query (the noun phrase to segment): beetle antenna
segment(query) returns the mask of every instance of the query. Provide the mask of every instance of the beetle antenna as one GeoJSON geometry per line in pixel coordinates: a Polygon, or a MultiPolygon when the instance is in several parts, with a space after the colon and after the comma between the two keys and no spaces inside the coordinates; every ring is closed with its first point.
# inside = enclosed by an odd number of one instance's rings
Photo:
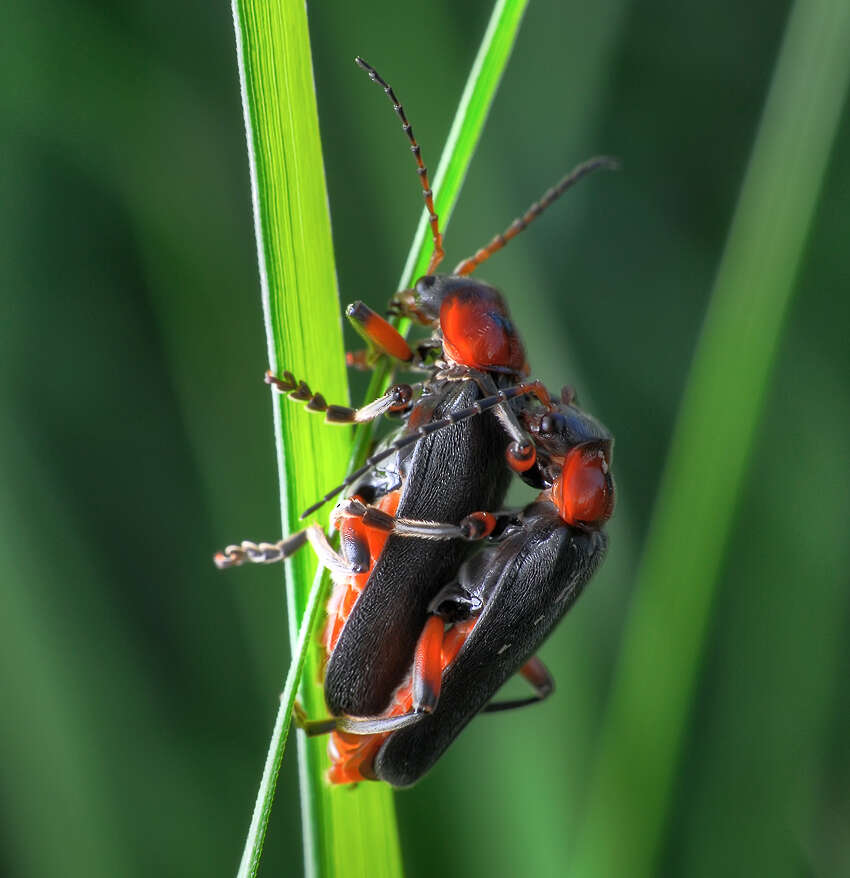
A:
{"type": "Polygon", "coordinates": [[[405,384],[395,384],[384,395],[358,409],[339,405],[328,404],[321,393],[314,394],[306,382],[298,380],[290,371],[284,371],[282,377],[275,376],[270,370],[265,373],[265,382],[273,387],[281,394],[299,402],[306,402],[306,409],[312,412],[324,413],[326,422],[342,424],[361,423],[373,420],[384,414],[404,412],[410,405],[413,394],[413,386],[405,384]]]}
{"type": "Polygon", "coordinates": [[[363,466],[349,474],[344,481],[303,512],[299,518],[305,519],[374,467],[402,449],[437,431],[481,414],[488,410],[517,397],[529,394],[534,394],[541,398],[549,399],[548,393],[539,381],[533,381],[506,388],[491,396],[479,400],[467,408],[461,409],[444,418],[425,423],[395,441],[380,452],[367,459],[363,466]]]}
{"type": "Polygon", "coordinates": [[[397,98],[392,88],[378,73],[378,72],[359,56],[355,58],[355,63],[367,72],[371,80],[381,86],[391,102],[395,111],[402,123],[402,127],[410,142],[410,148],[417,165],[417,169],[423,191],[424,201],[429,214],[429,221],[433,239],[434,251],[431,257],[426,274],[432,274],[444,258],[444,252],[442,244],[442,235],[439,229],[439,224],[433,201],[433,193],[429,183],[428,172],[421,156],[421,148],[414,136],[412,127],[407,118],[402,105],[397,98]]]}
{"type": "Polygon", "coordinates": [[[522,231],[566,191],[585,176],[599,169],[617,170],[621,167],[618,159],[606,156],[597,156],[585,161],[576,167],[551,188],[521,216],[514,220],[504,232],[494,237],[489,244],[477,251],[475,255],[461,262],[454,270],[455,275],[465,276],[470,274],[480,265],[522,231]]]}
{"type": "Polygon", "coordinates": [[[302,530],[275,543],[262,542],[258,544],[250,541],[244,541],[239,545],[230,545],[223,552],[217,553],[214,557],[214,562],[219,569],[224,569],[248,563],[267,564],[278,562],[290,557],[308,542],[308,530],[302,530]]]}

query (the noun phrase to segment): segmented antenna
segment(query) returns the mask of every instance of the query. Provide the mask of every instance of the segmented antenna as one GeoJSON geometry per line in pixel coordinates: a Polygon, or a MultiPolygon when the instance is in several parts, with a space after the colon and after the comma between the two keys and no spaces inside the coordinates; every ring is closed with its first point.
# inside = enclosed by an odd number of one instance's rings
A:
{"type": "Polygon", "coordinates": [[[520,217],[514,220],[504,232],[494,237],[489,244],[477,251],[475,255],[461,262],[452,273],[462,276],[469,275],[480,265],[522,231],[566,191],[583,177],[599,169],[617,170],[620,166],[618,159],[606,156],[598,156],[581,163],[551,188],[520,217]]]}
{"type": "Polygon", "coordinates": [[[387,412],[402,412],[409,406],[414,392],[413,386],[405,384],[394,385],[381,397],[358,409],[339,405],[328,404],[322,394],[312,392],[306,382],[298,380],[291,372],[285,371],[282,377],[278,377],[268,370],[265,375],[265,382],[273,386],[277,391],[293,400],[306,403],[306,408],[313,412],[324,413],[326,422],[331,423],[359,423],[372,420],[387,412]]]}
{"type": "Polygon", "coordinates": [[[433,199],[433,193],[430,187],[427,169],[423,162],[421,155],[421,149],[414,136],[412,127],[407,118],[402,105],[398,100],[392,88],[377,72],[374,68],[358,56],[355,60],[356,64],[366,71],[372,81],[380,85],[390,100],[396,113],[402,122],[402,127],[410,142],[421,183],[426,207],[429,213],[429,221],[433,239],[434,249],[426,273],[430,276],[442,261],[445,255],[442,244],[442,235],[439,229],[438,216],[435,210],[433,199]]]}
{"type": "Polygon", "coordinates": [[[320,393],[314,394],[306,382],[298,380],[291,372],[285,371],[281,377],[276,376],[270,371],[266,371],[264,378],[265,382],[275,388],[283,395],[289,396],[292,400],[306,403],[307,410],[319,413],[325,413],[327,421],[350,421],[353,410],[347,407],[329,405],[320,393]]]}
{"type": "Polygon", "coordinates": [[[217,553],[214,557],[214,562],[219,569],[225,569],[246,563],[265,564],[276,563],[289,557],[305,545],[308,539],[307,529],[296,533],[275,543],[262,542],[256,543],[247,540],[238,545],[227,546],[224,552],[217,553]]]}
{"type": "Polygon", "coordinates": [[[512,399],[528,394],[542,394],[548,399],[548,393],[540,381],[532,381],[501,390],[496,394],[482,399],[468,407],[454,412],[444,418],[426,423],[400,438],[380,452],[367,459],[363,466],[349,474],[344,481],[299,515],[302,520],[312,514],[371,469],[400,450],[439,430],[481,414],[486,411],[512,399]]]}

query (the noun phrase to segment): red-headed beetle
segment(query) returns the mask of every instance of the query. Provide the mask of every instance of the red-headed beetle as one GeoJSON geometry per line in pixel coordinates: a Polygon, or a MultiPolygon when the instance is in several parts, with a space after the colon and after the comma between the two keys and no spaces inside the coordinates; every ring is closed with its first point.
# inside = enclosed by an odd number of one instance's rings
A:
{"type": "MultiPolygon", "coordinates": [[[[492,544],[471,555],[432,600],[405,681],[395,691],[391,704],[375,717],[339,716],[317,722],[298,717],[308,734],[331,733],[329,781],[337,784],[377,778],[402,788],[418,781],[476,714],[520,707],[542,700],[554,691],[554,681],[535,653],[581,592],[604,557],[607,539],[602,529],[614,508],[614,484],[610,469],[613,439],[604,426],[569,402],[563,401],[553,409],[524,410],[522,419],[535,438],[543,465],[545,490],[526,508],[489,516],[492,544]],[[519,672],[535,689],[533,696],[511,701],[493,702],[500,687],[519,672]]],[[[361,520],[386,532],[414,536],[411,524],[350,501],[342,505],[341,516],[361,520]]],[[[430,539],[451,540],[470,536],[448,525],[420,522],[414,534],[420,538],[430,528],[430,539]]]]}
{"type": "Polygon", "coordinates": [[[360,409],[331,405],[290,374],[266,377],[270,384],[336,423],[363,422],[389,413],[401,415],[405,423],[363,466],[304,513],[304,517],[349,486],[350,499],[370,511],[370,516],[337,515],[342,538],[341,553],[336,552],[316,524],[276,543],[243,543],[215,556],[219,567],[278,561],[309,542],[336,577],[324,639],[328,655],[324,692],[329,710],[337,717],[376,717],[386,710],[409,670],[423,629],[436,625],[429,610],[437,594],[455,579],[470,551],[467,541],[484,538],[495,524],[489,511],[500,509],[513,470],[538,489],[546,486],[546,463],[536,451],[540,444],[529,437],[531,405],[547,413],[554,408],[540,382],[526,381],[529,370],[524,349],[500,292],[467,275],[515,236],[576,181],[597,168],[616,168],[616,161],[602,156],[579,165],[489,244],[458,265],[452,275],[433,274],[445,254],[427,173],[409,122],[392,89],[367,63],[356,60],[386,92],[410,141],[430,218],[435,251],[426,273],[412,288],[394,295],[389,312],[408,316],[434,331],[415,351],[389,323],[359,301],[348,307],[347,316],[370,346],[368,352],[351,355],[348,362],[362,366],[383,353],[409,368],[427,371],[427,379],[418,385],[394,385],[385,395],[360,409]],[[440,535],[403,532],[405,528],[440,523],[440,535]],[[371,519],[391,515],[400,524],[390,533],[371,519]]]}

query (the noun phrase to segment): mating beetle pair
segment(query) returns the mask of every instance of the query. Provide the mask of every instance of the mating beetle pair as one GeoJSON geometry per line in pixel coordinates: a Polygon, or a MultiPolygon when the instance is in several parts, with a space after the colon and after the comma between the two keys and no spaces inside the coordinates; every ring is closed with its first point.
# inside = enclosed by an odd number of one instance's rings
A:
{"type": "Polygon", "coordinates": [[[277,543],[232,545],[215,559],[219,566],[280,560],[310,541],[335,580],[323,641],[328,655],[324,694],[333,719],[301,722],[309,733],[331,732],[331,781],[341,783],[375,777],[403,787],[419,779],[476,713],[524,705],[545,697],[553,688],[552,679],[533,653],[576,598],[605,554],[606,539],[600,529],[613,510],[613,484],[610,473],[611,435],[573,404],[569,390],[554,404],[542,384],[526,380],[529,370],[522,344],[499,292],[466,277],[587,172],[614,164],[609,158],[594,159],[578,167],[487,246],[459,265],[452,275],[433,275],[443,256],[442,239],[420,150],[402,108],[391,89],[368,64],[357,61],[387,93],[411,143],[431,221],[435,250],[426,277],[392,299],[390,309],[434,328],[434,335],[414,352],[393,327],[359,302],[348,308],[348,315],[371,349],[350,359],[361,365],[384,353],[428,375],[418,386],[397,385],[379,399],[359,409],[331,405],[289,374],[266,379],[280,390],[325,413],[328,421],[348,424],[395,412],[405,423],[361,469],[307,511],[307,515],[348,486],[353,490],[333,514],[342,539],[338,554],[316,524],[277,543]],[[500,512],[512,470],[543,493],[522,511],[500,512]],[[535,695],[513,702],[489,703],[504,681],[518,671],[534,686],[535,695]],[[473,552],[470,543],[487,537],[492,543],[473,552]]]}

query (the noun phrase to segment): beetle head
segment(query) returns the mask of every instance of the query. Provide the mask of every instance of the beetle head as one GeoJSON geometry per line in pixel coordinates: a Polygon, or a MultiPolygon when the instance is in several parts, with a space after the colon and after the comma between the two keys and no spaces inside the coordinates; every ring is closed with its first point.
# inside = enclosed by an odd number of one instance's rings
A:
{"type": "Polygon", "coordinates": [[[573,447],[562,461],[560,473],[552,487],[552,499],[562,519],[569,525],[590,530],[598,529],[610,518],[614,508],[615,494],[614,482],[610,470],[611,440],[595,440],[573,447]]]}
{"type": "Polygon", "coordinates": [[[612,515],[614,502],[614,485],[610,470],[614,438],[601,423],[572,403],[572,395],[565,389],[559,402],[548,409],[527,410],[523,414],[523,420],[534,440],[544,487],[551,487],[552,499],[564,521],[571,525],[593,529],[601,526],[612,515]]]}
{"type": "Polygon", "coordinates": [[[496,289],[486,284],[464,277],[444,275],[426,275],[418,280],[413,289],[396,294],[391,310],[424,324],[439,327],[442,333],[445,357],[451,362],[483,371],[525,375],[528,371],[523,345],[513,324],[503,297],[496,289]]]}

